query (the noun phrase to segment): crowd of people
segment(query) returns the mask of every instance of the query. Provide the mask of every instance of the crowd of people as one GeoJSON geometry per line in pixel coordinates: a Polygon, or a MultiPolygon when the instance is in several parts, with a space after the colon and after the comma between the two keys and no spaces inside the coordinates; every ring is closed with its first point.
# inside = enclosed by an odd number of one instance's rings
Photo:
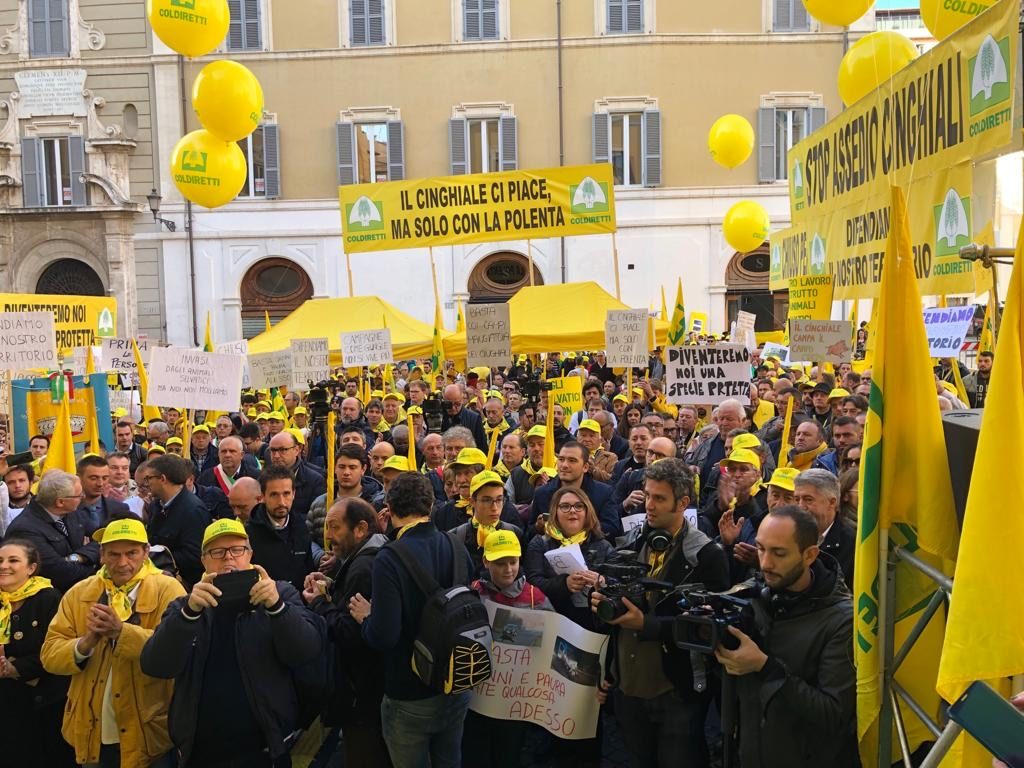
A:
{"type": "MultiPolygon", "coordinates": [[[[237,414],[194,414],[169,407],[145,424],[123,411],[112,413],[114,444],[105,455],[85,454],[74,473],[47,467],[47,437],[31,438],[32,461],[10,465],[0,456],[0,705],[5,719],[0,766],[289,767],[295,741],[318,720],[325,736],[315,762],[319,766],[520,766],[528,751],[539,764],[598,766],[615,740],[633,767],[710,766],[734,748],[743,768],[858,765],[851,605],[861,444],[871,390],[871,369],[788,366],[753,354],[749,401],[674,406],[666,400],[658,357],[647,371],[614,371],[599,353],[517,357],[508,367],[428,378],[416,361],[325,383],[336,419],[316,419],[317,405],[302,392],[245,392],[237,414]],[[595,692],[602,710],[595,738],[561,742],[525,720],[496,720],[469,710],[472,692],[438,693],[411,664],[427,601],[424,577],[443,588],[467,586],[485,602],[559,614],[584,629],[607,635],[607,659],[595,692]],[[681,612],[733,587],[744,599],[745,615],[706,648],[679,636],[681,612]],[[583,407],[575,410],[550,401],[544,379],[582,376],[583,407]],[[559,574],[546,553],[577,545],[587,567],[559,574]],[[629,566],[651,580],[630,591],[629,566]]],[[[976,372],[936,366],[937,408],[983,407],[993,362],[983,352],[976,372]],[[956,379],[969,386],[963,403],[956,379]]]]}

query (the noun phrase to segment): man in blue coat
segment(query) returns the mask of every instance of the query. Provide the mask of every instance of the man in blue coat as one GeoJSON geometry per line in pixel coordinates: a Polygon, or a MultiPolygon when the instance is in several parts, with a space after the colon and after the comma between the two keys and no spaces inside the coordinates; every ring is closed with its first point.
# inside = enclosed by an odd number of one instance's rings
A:
{"type": "Polygon", "coordinates": [[[535,530],[538,518],[549,513],[550,503],[555,491],[564,486],[578,488],[584,492],[593,504],[605,536],[613,538],[623,533],[619,511],[613,500],[613,490],[610,485],[596,481],[589,475],[589,449],[572,439],[563,445],[557,457],[557,477],[538,487],[535,491],[529,517],[530,530],[535,530]]]}

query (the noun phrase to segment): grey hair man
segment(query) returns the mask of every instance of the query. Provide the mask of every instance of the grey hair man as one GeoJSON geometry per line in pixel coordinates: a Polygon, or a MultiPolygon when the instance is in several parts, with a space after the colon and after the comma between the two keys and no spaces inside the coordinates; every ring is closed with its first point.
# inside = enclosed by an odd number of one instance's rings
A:
{"type": "Polygon", "coordinates": [[[855,525],[839,514],[840,488],[838,478],[826,469],[809,469],[799,474],[795,481],[794,502],[814,517],[819,529],[819,547],[821,552],[835,559],[838,563],[847,586],[852,590],[856,535],[855,525]]]}

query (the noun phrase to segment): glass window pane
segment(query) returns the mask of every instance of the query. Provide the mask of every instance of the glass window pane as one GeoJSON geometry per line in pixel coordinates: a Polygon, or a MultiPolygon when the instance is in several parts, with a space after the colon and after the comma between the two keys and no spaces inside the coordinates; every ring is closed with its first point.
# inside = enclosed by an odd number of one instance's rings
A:
{"type": "Polygon", "coordinates": [[[500,148],[498,134],[498,119],[486,120],[488,152],[488,157],[487,172],[493,172],[500,170],[500,148]]]}
{"type": "Polygon", "coordinates": [[[239,194],[240,197],[248,196],[252,196],[252,164],[250,160],[249,149],[249,137],[245,137],[237,142],[243,154],[246,158],[246,180],[239,194]]]}
{"type": "Polygon", "coordinates": [[[263,134],[262,129],[257,129],[250,137],[252,145],[251,160],[252,167],[250,172],[253,182],[252,195],[261,196],[265,195],[265,165],[263,143],[263,134]]]}
{"type": "Polygon", "coordinates": [[[793,144],[797,143],[807,136],[808,122],[808,110],[804,109],[795,109],[790,111],[792,118],[792,140],[793,144]]]}
{"type": "Polygon", "coordinates": [[[55,140],[51,139],[43,140],[43,167],[42,171],[44,176],[45,192],[45,205],[58,205],[60,200],[59,188],[57,176],[57,161],[55,140]]]}
{"type": "Polygon", "coordinates": [[[69,149],[69,142],[67,138],[55,140],[60,154],[60,165],[61,205],[72,205],[72,196],[70,166],[69,149]]]}
{"type": "Polygon", "coordinates": [[[611,145],[614,180],[614,184],[619,185],[624,184],[623,122],[624,116],[620,114],[618,115],[612,115],[611,145]]]}
{"type": "Polygon", "coordinates": [[[387,181],[387,129],[385,123],[357,124],[356,136],[357,142],[357,170],[359,183],[370,183],[387,181]]]}
{"type": "Polygon", "coordinates": [[[483,122],[479,120],[472,120],[468,122],[469,132],[469,137],[470,173],[478,173],[483,172],[484,165],[483,150],[482,144],[483,140],[483,122]]]}
{"type": "Polygon", "coordinates": [[[642,136],[642,116],[638,113],[629,114],[629,184],[638,185],[643,183],[642,136]]]}

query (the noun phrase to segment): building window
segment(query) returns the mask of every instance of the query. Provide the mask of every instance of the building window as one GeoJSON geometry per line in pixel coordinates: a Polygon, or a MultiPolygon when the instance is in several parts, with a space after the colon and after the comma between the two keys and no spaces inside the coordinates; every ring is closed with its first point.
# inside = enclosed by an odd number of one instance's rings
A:
{"type": "Polygon", "coordinates": [[[376,112],[360,115],[358,110],[346,113],[356,117],[371,118],[365,122],[354,122],[344,121],[337,123],[338,183],[341,185],[401,180],[405,178],[404,131],[402,120],[382,120],[376,112]]]}
{"type": "Polygon", "coordinates": [[[510,116],[471,116],[454,118],[449,121],[449,140],[451,168],[452,175],[515,170],[518,166],[517,133],[517,118],[510,116]]]}
{"type": "Polygon", "coordinates": [[[240,284],[242,330],[244,338],[251,338],[265,331],[265,311],[269,314],[272,323],[276,324],[312,297],[313,293],[312,283],[307,273],[291,261],[276,257],[261,260],[248,269],[240,284]]]}
{"type": "Polygon", "coordinates": [[[469,173],[485,173],[495,171],[500,167],[499,124],[499,118],[467,120],[467,124],[469,144],[469,173]]]}
{"type": "Polygon", "coordinates": [[[776,180],[787,180],[787,157],[789,149],[802,140],[809,134],[809,109],[775,109],[776,126],[775,135],[776,156],[775,167],[776,180]]]}
{"type": "Polygon", "coordinates": [[[806,32],[810,30],[810,18],[802,0],[773,0],[773,32],[806,32]]]}
{"type": "Polygon", "coordinates": [[[463,0],[463,39],[467,41],[494,40],[499,39],[498,4],[499,0],[463,0]]]}
{"type": "Polygon", "coordinates": [[[228,0],[230,21],[226,48],[230,51],[263,50],[261,23],[261,0],[228,0]]]}
{"type": "Polygon", "coordinates": [[[238,142],[247,160],[247,178],[238,197],[255,197],[276,198],[280,196],[279,140],[277,124],[262,124],[252,134],[238,142]]]}
{"type": "Polygon", "coordinates": [[[643,18],[643,10],[644,0],[607,0],[607,34],[640,33],[644,31],[643,18]]]}
{"type": "Polygon", "coordinates": [[[643,117],[642,113],[611,114],[612,136],[612,159],[614,183],[621,186],[637,186],[643,184],[642,139],[642,127],[643,117]]]}
{"type": "Polygon", "coordinates": [[[799,100],[789,99],[775,105],[763,107],[759,110],[758,126],[759,138],[759,181],[763,183],[787,180],[789,176],[788,153],[791,148],[809,135],[823,126],[826,121],[826,111],[823,107],[808,106],[805,98],[802,105],[799,100]]]}
{"type": "Polygon", "coordinates": [[[72,204],[71,179],[68,137],[42,139],[43,162],[42,167],[43,191],[43,204],[49,206],[63,206],[72,204]]]}
{"type": "Polygon", "coordinates": [[[84,140],[80,135],[57,137],[27,138],[22,140],[22,178],[25,207],[49,207],[82,206],[87,204],[85,186],[81,176],[85,171],[85,157],[84,140]]]}
{"type": "Polygon", "coordinates": [[[64,57],[69,56],[70,48],[69,19],[69,7],[68,0],[28,0],[29,54],[31,58],[64,57]]]}
{"type": "Polygon", "coordinates": [[[593,117],[593,158],[595,163],[611,162],[615,186],[661,186],[661,137],[660,112],[654,108],[640,111],[618,111],[607,113],[595,113],[593,117]]]}
{"type": "Polygon", "coordinates": [[[384,4],[385,0],[350,0],[350,46],[363,46],[386,45],[384,4]]]}
{"type": "Polygon", "coordinates": [[[355,125],[356,139],[356,167],[358,183],[372,183],[389,181],[388,156],[388,128],[387,123],[367,123],[355,125]]]}
{"type": "Polygon", "coordinates": [[[43,294],[68,295],[107,296],[107,294],[101,279],[93,269],[83,262],[76,259],[65,258],[57,260],[46,267],[36,283],[36,293],[43,294]]]}

